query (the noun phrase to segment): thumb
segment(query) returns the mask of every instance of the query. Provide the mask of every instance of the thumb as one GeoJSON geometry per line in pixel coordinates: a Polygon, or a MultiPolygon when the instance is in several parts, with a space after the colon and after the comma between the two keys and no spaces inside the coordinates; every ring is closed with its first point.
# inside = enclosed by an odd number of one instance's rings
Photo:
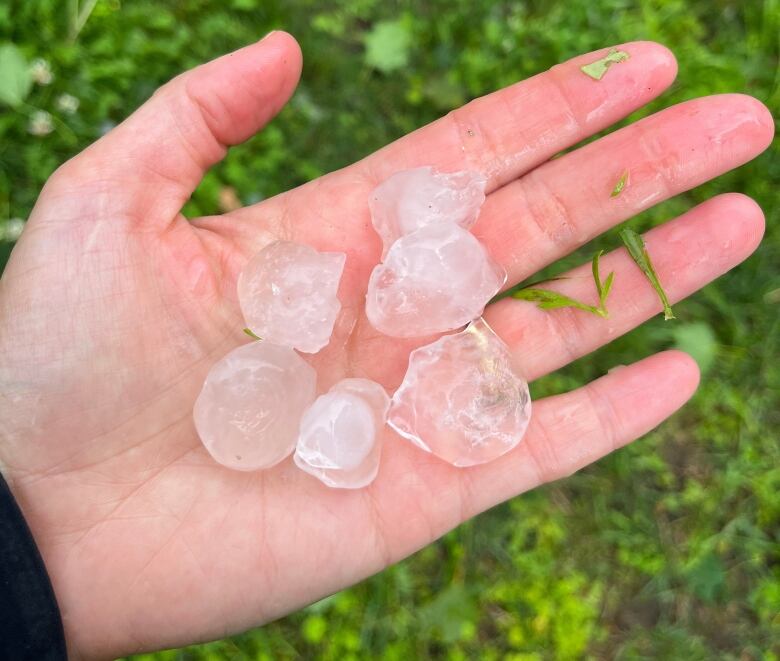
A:
{"type": "Polygon", "coordinates": [[[300,48],[291,34],[275,31],[256,43],[202,65],[175,78],[162,87],[130,117],[94,144],[59,168],[48,182],[45,191],[57,197],[77,193],[92,205],[114,216],[149,225],[165,226],[178,213],[209,167],[222,159],[228,146],[241,143],[253,135],[275,116],[292,95],[300,76],[302,59],[300,48]]]}

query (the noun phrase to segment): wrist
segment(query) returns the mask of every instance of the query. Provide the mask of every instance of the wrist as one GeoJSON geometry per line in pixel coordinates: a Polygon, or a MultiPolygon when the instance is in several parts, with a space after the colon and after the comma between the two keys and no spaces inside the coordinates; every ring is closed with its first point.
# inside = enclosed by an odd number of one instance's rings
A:
{"type": "Polygon", "coordinates": [[[2,658],[25,660],[60,661],[67,659],[67,653],[63,625],[53,587],[40,552],[22,511],[5,479],[0,474],[0,557],[4,560],[0,564],[0,651],[2,658]]]}

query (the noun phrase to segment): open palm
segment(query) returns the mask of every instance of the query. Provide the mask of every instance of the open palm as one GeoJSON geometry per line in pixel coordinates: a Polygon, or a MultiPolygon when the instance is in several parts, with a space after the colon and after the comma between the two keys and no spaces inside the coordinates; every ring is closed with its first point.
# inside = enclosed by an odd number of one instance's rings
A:
{"type": "MultiPolygon", "coordinates": [[[[48,182],[0,282],[0,466],[25,513],[51,573],[73,658],[102,657],[219,637],[270,620],[362,579],[411,553],[478,512],[546,481],[567,475],[651,429],[683,404],[694,390],[699,376],[691,358],[668,351],[621,369],[570,393],[536,402],[529,431],[519,447],[493,463],[463,470],[422,452],[387,430],[379,476],[369,488],[353,491],[328,489],[288,461],[257,474],[228,471],[212,461],[194,433],[191,408],[210,365],[245,339],[235,293],[236,277],[248,256],[280,237],[349,255],[339,295],[345,308],[329,346],[314,358],[321,390],[346,375],[372,378],[392,392],[404,376],[409,350],[419,343],[383,337],[367,324],[362,308],[368,277],[380,254],[380,242],[370,225],[366,196],[375,185],[398,170],[429,164],[445,171],[474,168],[489,176],[489,195],[474,231],[508,272],[510,286],[633,214],[753,158],[770,142],[774,128],[768,111],[750,96],[726,95],[695,100],[667,109],[553,161],[553,155],[608,126],[658,95],[672,82],[676,69],[672,54],[658,44],[639,42],[621,47],[632,55],[597,83],[578,69],[602,54],[583,56],[461,108],[355,164],[270,200],[223,216],[186,220],[179,211],[208,167],[266,123],[290,97],[300,73],[300,51],[291,36],[281,32],[174,79],[122,125],[58,170],[48,182]],[[626,168],[631,182],[618,198],[609,193],[626,168]]],[[[543,311],[509,298],[489,306],[484,316],[515,353],[531,380],[615,338],[659,311],[657,296],[623,250],[603,257],[603,270],[617,272],[608,321],[575,310],[543,311]]],[[[763,230],[762,212],[749,198],[733,194],[719,196],[647,234],[646,241],[673,301],[682,298],[742,261],[756,247],[763,230]]],[[[595,297],[586,265],[555,286],[580,300],[595,297]]]]}

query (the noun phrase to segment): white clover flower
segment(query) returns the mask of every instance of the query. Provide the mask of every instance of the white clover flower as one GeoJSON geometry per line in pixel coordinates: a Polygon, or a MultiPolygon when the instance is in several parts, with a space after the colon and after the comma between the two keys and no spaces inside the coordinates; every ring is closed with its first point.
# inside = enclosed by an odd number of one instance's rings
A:
{"type": "Polygon", "coordinates": [[[56,99],[55,106],[61,111],[68,114],[73,114],[78,110],[80,103],[79,99],[72,95],[66,93],[61,95],[56,99]]]}
{"type": "Polygon", "coordinates": [[[0,240],[4,240],[10,242],[14,242],[20,237],[25,225],[25,221],[20,218],[11,218],[4,222],[0,227],[0,240]]]}
{"type": "Polygon", "coordinates": [[[37,58],[32,63],[30,69],[31,76],[35,83],[45,86],[50,84],[53,80],[53,75],[49,62],[41,58],[37,58]]]}
{"type": "Polygon", "coordinates": [[[48,112],[41,110],[34,112],[28,124],[28,132],[33,135],[38,136],[45,136],[52,132],[54,127],[53,124],[52,117],[48,112]]]}

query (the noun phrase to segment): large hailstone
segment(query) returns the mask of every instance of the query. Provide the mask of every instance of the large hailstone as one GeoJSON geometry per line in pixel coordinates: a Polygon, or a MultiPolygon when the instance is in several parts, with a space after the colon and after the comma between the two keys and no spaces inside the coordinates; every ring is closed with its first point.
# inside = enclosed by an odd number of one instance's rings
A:
{"type": "Polygon", "coordinates": [[[514,365],[509,349],[483,320],[479,319],[468,326],[464,331],[444,337],[411,353],[407,372],[401,385],[393,397],[388,422],[391,427],[421,448],[458,467],[464,467],[488,462],[506,453],[517,445],[527,429],[531,412],[531,402],[527,383],[514,365]]]}
{"type": "Polygon", "coordinates": [[[268,342],[297,349],[307,353],[315,353],[328,344],[341,305],[336,295],[346,259],[345,253],[318,252],[309,246],[285,241],[277,241],[265,247],[246,264],[238,279],[238,296],[241,309],[249,329],[268,342]]]}
{"type": "Polygon", "coordinates": [[[321,395],[303,415],[294,460],[301,469],[317,478],[330,487],[347,488],[361,488],[370,483],[377,474],[381,451],[379,436],[385,423],[390,401],[384,389],[378,384],[367,379],[349,378],[336,383],[327,394],[321,395]]]}
{"type": "Polygon", "coordinates": [[[439,173],[429,166],[397,172],[374,189],[369,197],[369,207],[374,228],[383,240],[383,257],[397,239],[428,225],[440,223],[455,223],[466,229],[474,223],[485,200],[485,188],[487,180],[482,174],[472,171],[462,171],[451,173],[439,173]]]}
{"type": "Polygon", "coordinates": [[[195,427],[205,447],[218,463],[236,470],[254,470],[271,467],[285,458],[293,451],[297,438],[299,422],[303,413],[315,399],[316,371],[292,349],[261,341],[257,341],[236,348],[221,359],[210,370],[194,408],[195,427]]]}
{"type": "Polygon", "coordinates": [[[499,291],[506,279],[506,273],[490,256],[482,244],[468,231],[453,223],[441,223],[428,226],[400,238],[393,244],[384,261],[375,267],[371,275],[366,296],[366,314],[371,324],[383,334],[396,337],[417,337],[452,330],[463,326],[480,315],[488,301],[499,291]]]}

